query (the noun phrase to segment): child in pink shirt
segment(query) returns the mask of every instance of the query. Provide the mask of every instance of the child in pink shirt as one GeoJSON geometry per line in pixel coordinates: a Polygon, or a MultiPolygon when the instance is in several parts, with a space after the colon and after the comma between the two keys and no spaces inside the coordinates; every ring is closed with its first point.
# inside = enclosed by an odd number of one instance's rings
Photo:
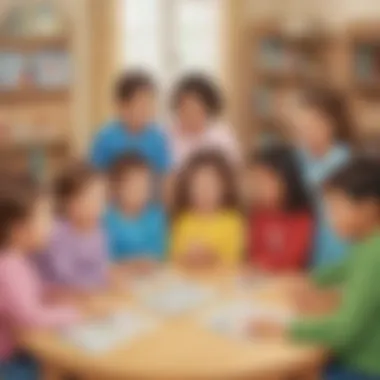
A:
{"type": "Polygon", "coordinates": [[[196,154],[200,151],[209,150],[219,150],[231,163],[236,164],[241,162],[241,157],[239,144],[233,130],[227,125],[220,121],[220,116],[223,110],[223,103],[222,94],[219,88],[211,79],[206,76],[195,74],[190,74],[180,80],[173,91],[172,100],[172,106],[175,116],[175,122],[168,130],[168,137],[174,169],[178,171],[196,154]]]}
{"type": "Polygon", "coordinates": [[[60,305],[49,305],[44,300],[44,290],[34,269],[27,256],[28,252],[38,251],[43,247],[50,233],[51,219],[51,213],[48,199],[40,194],[34,186],[20,186],[20,184],[0,181],[0,379],[33,379],[29,366],[35,368],[33,361],[18,354],[14,335],[21,329],[28,328],[59,328],[77,322],[81,317],[78,311],[72,307],[60,305]]]}

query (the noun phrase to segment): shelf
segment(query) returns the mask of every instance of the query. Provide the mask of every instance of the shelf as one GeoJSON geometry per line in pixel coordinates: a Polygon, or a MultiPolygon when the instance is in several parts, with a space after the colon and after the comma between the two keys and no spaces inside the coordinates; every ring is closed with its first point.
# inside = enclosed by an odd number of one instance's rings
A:
{"type": "Polygon", "coordinates": [[[0,91],[0,104],[8,103],[27,102],[54,101],[63,101],[69,99],[69,89],[54,89],[50,90],[36,89],[30,88],[32,89],[14,90],[10,90],[0,91]]]}
{"type": "Polygon", "coordinates": [[[13,50],[25,52],[28,51],[32,51],[50,49],[67,49],[69,44],[69,40],[68,36],[44,37],[34,37],[30,38],[14,37],[0,37],[0,50],[13,50]]]}
{"type": "Polygon", "coordinates": [[[9,144],[0,144],[0,156],[5,155],[12,154],[18,152],[26,152],[30,150],[37,149],[49,150],[60,149],[66,149],[69,143],[65,139],[61,138],[62,139],[58,139],[47,141],[49,140],[37,142],[13,142],[9,144]]]}
{"type": "Polygon", "coordinates": [[[354,82],[354,88],[356,91],[369,96],[379,96],[380,94],[380,81],[378,80],[372,80],[374,81],[366,80],[359,80],[354,82]]]}

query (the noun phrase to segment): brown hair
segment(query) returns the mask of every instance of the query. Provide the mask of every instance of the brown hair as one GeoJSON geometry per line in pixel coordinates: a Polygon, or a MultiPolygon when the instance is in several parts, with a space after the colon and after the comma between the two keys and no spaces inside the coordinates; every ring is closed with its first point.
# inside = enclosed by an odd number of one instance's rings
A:
{"type": "Polygon", "coordinates": [[[311,86],[301,92],[301,103],[318,111],[331,120],[333,124],[334,134],[335,139],[341,142],[350,144],[352,141],[352,132],[353,132],[350,115],[347,106],[347,104],[343,96],[339,91],[326,87],[311,86]]]}
{"type": "Polygon", "coordinates": [[[114,190],[120,183],[125,176],[128,176],[133,170],[138,169],[150,170],[150,166],[145,158],[140,155],[136,153],[127,153],[116,160],[111,167],[109,171],[109,177],[111,185],[114,190]]]}
{"type": "Polygon", "coordinates": [[[53,190],[57,203],[59,213],[64,214],[65,205],[70,200],[81,192],[88,183],[88,182],[97,177],[101,176],[100,172],[96,171],[92,166],[84,162],[71,162],[64,168],[54,181],[53,190]]]}
{"type": "Polygon", "coordinates": [[[0,177],[0,249],[6,248],[13,228],[19,223],[25,221],[31,214],[37,198],[40,193],[39,188],[35,182],[28,177],[15,177],[6,175],[0,177]]]}
{"type": "Polygon", "coordinates": [[[220,179],[223,187],[223,197],[222,206],[226,208],[239,208],[238,192],[232,168],[221,152],[213,150],[211,151],[208,150],[200,152],[191,158],[184,168],[179,174],[176,182],[174,194],[174,202],[173,213],[175,217],[190,207],[191,203],[190,200],[189,191],[194,174],[203,167],[208,166],[213,168],[220,179]]]}
{"type": "Polygon", "coordinates": [[[140,70],[133,70],[122,73],[116,82],[114,90],[114,94],[115,98],[118,102],[127,102],[133,99],[138,92],[142,90],[148,90],[153,92],[157,89],[153,78],[147,72],[140,70]]]}

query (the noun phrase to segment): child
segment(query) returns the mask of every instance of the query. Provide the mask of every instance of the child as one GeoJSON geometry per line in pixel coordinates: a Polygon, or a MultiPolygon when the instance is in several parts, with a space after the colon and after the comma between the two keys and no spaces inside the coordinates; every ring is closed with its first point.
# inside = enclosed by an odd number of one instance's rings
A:
{"type": "Polygon", "coordinates": [[[118,158],[129,152],[136,152],[143,156],[149,163],[155,172],[161,175],[167,173],[170,168],[170,163],[169,152],[164,134],[157,126],[154,121],[155,113],[155,84],[149,75],[140,71],[131,71],[123,74],[118,81],[115,88],[115,98],[117,103],[118,111],[117,119],[106,124],[95,137],[91,151],[91,161],[98,168],[105,170],[109,169],[118,158]]]}
{"type": "Polygon", "coordinates": [[[51,284],[62,290],[81,292],[92,292],[107,286],[109,281],[108,264],[108,255],[107,242],[101,226],[101,219],[106,205],[106,185],[102,175],[97,172],[89,165],[77,161],[67,166],[55,181],[54,190],[59,209],[59,218],[56,223],[46,253],[41,256],[39,262],[42,276],[51,284]]]}
{"type": "Polygon", "coordinates": [[[63,327],[75,323],[81,319],[81,314],[74,308],[61,305],[50,305],[44,302],[44,292],[36,272],[27,257],[30,252],[40,250],[47,241],[51,226],[49,201],[32,186],[7,182],[6,184],[1,181],[0,188],[0,377],[5,380],[16,379],[32,379],[37,378],[36,367],[35,363],[25,355],[16,353],[15,334],[18,330],[28,328],[54,328],[63,327]]]}
{"type": "Polygon", "coordinates": [[[240,162],[240,154],[237,140],[231,129],[220,120],[220,116],[223,111],[223,101],[221,92],[217,85],[209,78],[205,76],[197,74],[190,74],[180,80],[173,92],[172,99],[172,105],[175,116],[174,124],[169,131],[169,140],[175,169],[180,170],[191,157],[201,149],[218,149],[226,155],[232,163],[240,162]]]}
{"type": "MultiPolygon", "coordinates": [[[[303,319],[294,322],[285,332],[295,341],[318,345],[330,350],[336,357],[338,363],[328,370],[325,379],[332,380],[374,380],[380,378],[380,364],[378,356],[380,349],[380,325],[378,315],[380,304],[380,288],[376,285],[379,277],[380,257],[380,163],[373,158],[358,158],[334,175],[327,183],[327,201],[329,218],[334,229],[340,236],[350,240],[353,244],[348,257],[341,263],[318,270],[311,277],[316,287],[328,289],[339,286],[342,291],[342,298],[338,309],[325,316],[303,319]]],[[[262,322],[256,324],[256,333],[276,335],[283,333],[284,327],[277,326],[262,322]]]]}
{"type": "Polygon", "coordinates": [[[167,227],[166,219],[163,209],[157,204],[152,203],[153,174],[150,166],[146,160],[137,154],[128,154],[118,160],[111,168],[110,176],[113,200],[105,218],[105,224],[111,248],[113,260],[119,263],[123,262],[132,267],[140,263],[152,264],[163,260],[166,251],[167,227]]]}
{"type": "Polygon", "coordinates": [[[250,166],[252,185],[252,190],[254,197],[253,207],[249,219],[248,233],[249,239],[248,248],[249,261],[261,270],[273,272],[298,271],[306,266],[308,259],[308,254],[311,247],[313,230],[313,222],[311,208],[307,192],[299,173],[298,164],[294,154],[287,147],[272,147],[264,149],[253,155],[250,166]]]}
{"type": "Polygon", "coordinates": [[[326,221],[324,213],[324,205],[319,201],[321,184],[333,171],[349,160],[350,152],[349,148],[350,134],[349,117],[343,97],[331,90],[323,88],[311,88],[302,93],[298,100],[293,122],[293,129],[294,140],[299,149],[299,157],[301,161],[304,176],[311,190],[316,196],[319,225],[316,232],[316,238],[313,256],[313,264],[317,267],[336,262],[343,258],[349,245],[335,235],[326,221]]]}
{"type": "Polygon", "coordinates": [[[231,266],[238,264],[241,260],[243,235],[242,226],[242,219],[238,211],[237,192],[234,182],[234,176],[230,167],[222,155],[217,152],[207,151],[196,154],[191,160],[186,167],[180,172],[175,191],[175,216],[173,225],[171,254],[173,259],[188,266],[209,266],[220,263],[224,265],[231,266]]]}

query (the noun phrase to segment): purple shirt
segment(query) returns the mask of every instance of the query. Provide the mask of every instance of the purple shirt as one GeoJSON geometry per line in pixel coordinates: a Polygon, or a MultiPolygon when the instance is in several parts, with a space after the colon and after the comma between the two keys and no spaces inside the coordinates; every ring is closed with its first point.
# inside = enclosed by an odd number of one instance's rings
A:
{"type": "Polygon", "coordinates": [[[70,223],[63,221],[58,221],[56,225],[48,247],[47,251],[39,257],[38,264],[43,278],[49,283],[54,285],[65,286],[82,290],[92,290],[106,285],[108,273],[108,250],[105,236],[100,226],[89,232],[81,232],[75,229],[70,223]]]}

